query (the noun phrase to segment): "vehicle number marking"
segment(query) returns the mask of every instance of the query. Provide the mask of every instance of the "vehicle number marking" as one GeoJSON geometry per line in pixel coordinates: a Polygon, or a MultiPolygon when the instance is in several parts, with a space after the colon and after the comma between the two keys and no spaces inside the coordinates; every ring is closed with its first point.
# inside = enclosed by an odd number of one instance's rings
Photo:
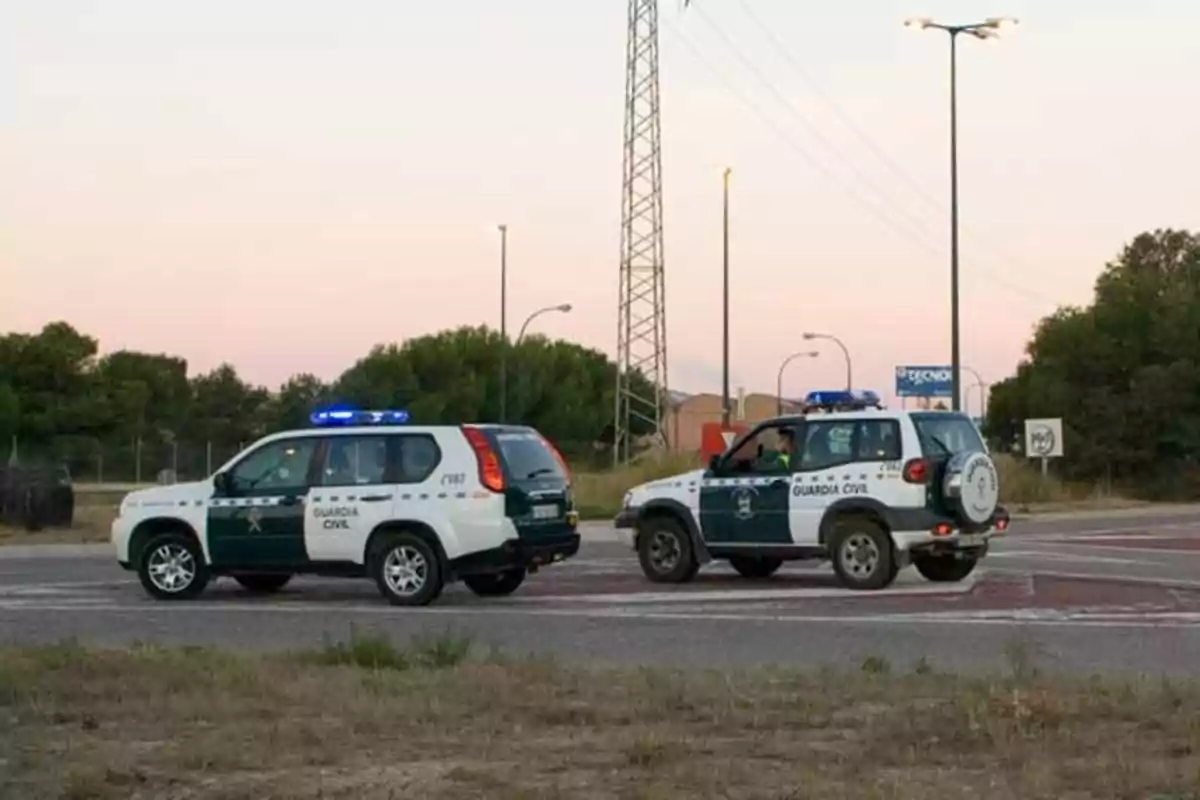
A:
{"type": "Polygon", "coordinates": [[[457,486],[465,483],[465,473],[447,473],[442,476],[441,481],[441,485],[446,486],[457,486]]]}
{"type": "Polygon", "coordinates": [[[958,541],[961,546],[966,547],[974,547],[981,546],[984,542],[984,536],[980,534],[964,534],[959,537],[958,541]]]}
{"type": "Polygon", "coordinates": [[[535,505],[532,509],[532,515],[534,519],[552,519],[559,516],[559,510],[557,505],[535,505]]]}

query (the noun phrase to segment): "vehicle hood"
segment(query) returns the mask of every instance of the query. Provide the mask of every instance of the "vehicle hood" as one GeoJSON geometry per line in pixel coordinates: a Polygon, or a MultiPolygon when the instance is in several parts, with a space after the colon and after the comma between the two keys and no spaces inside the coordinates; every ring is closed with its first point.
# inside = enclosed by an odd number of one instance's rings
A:
{"type": "Polygon", "coordinates": [[[121,504],[122,509],[150,509],[172,507],[177,507],[184,503],[208,499],[212,493],[212,483],[207,481],[181,483],[138,490],[127,494],[121,504]]]}
{"type": "Polygon", "coordinates": [[[681,492],[685,493],[690,483],[698,483],[704,476],[707,470],[699,469],[647,482],[634,487],[627,492],[624,503],[626,507],[638,506],[656,497],[673,495],[681,492]]]}

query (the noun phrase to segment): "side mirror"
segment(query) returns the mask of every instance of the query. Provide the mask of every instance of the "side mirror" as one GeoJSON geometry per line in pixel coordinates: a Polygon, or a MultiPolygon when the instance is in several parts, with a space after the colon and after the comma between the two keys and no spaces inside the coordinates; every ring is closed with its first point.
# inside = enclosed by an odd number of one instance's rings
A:
{"type": "Polygon", "coordinates": [[[708,462],[708,471],[714,473],[715,473],[720,462],[720,455],[716,454],[712,454],[708,462]]]}
{"type": "Polygon", "coordinates": [[[215,493],[219,495],[226,494],[229,482],[227,473],[223,472],[219,472],[213,476],[213,486],[215,493]]]}

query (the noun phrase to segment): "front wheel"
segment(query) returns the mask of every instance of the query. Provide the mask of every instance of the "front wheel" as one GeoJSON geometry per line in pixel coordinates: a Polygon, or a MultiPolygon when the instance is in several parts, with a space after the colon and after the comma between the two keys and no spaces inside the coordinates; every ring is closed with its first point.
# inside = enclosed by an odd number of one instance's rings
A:
{"type": "Polygon", "coordinates": [[[464,575],[462,579],[465,585],[475,594],[482,597],[489,597],[506,596],[514,592],[523,582],[526,576],[526,570],[522,568],[516,568],[501,573],[473,575],[464,575]]]}
{"type": "Polygon", "coordinates": [[[371,570],[379,591],[391,604],[399,606],[423,606],[432,603],[441,593],[444,580],[437,554],[432,546],[421,537],[411,533],[403,532],[386,534],[375,547],[371,562],[371,570]]]}
{"type": "Polygon", "coordinates": [[[914,556],[913,564],[921,575],[931,582],[958,582],[966,578],[974,569],[979,560],[974,556],[959,559],[951,555],[939,555],[937,556],[914,556]]]}
{"type": "Polygon", "coordinates": [[[899,571],[888,533],[878,524],[868,519],[858,518],[849,518],[844,520],[839,520],[830,544],[831,557],[836,575],[844,586],[857,590],[875,590],[884,588],[892,583],[899,571]]]}
{"type": "Polygon", "coordinates": [[[292,575],[285,573],[281,574],[275,573],[252,573],[234,575],[235,580],[246,590],[254,594],[269,594],[277,592],[290,582],[292,575]]]}
{"type": "Polygon", "coordinates": [[[153,537],[143,548],[138,559],[138,576],[145,590],[154,598],[160,600],[181,600],[195,597],[203,591],[211,578],[201,550],[194,537],[182,532],[167,532],[153,537]]]}
{"type": "Polygon", "coordinates": [[[638,536],[638,554],[640,564],[647,578],[656,583],[684,583],[693,579],[699,568],[690,536],[679,521],[666,517],[651,517],[644,525],[638,536]]]}
{"type": "Polygon", "coordinates": [[[774,574],[781,567],[783,560],[778,558],[756,557],[737,556],[730,558],[730,563],[741,576],[752,579],[765,579],[774,574]]]}

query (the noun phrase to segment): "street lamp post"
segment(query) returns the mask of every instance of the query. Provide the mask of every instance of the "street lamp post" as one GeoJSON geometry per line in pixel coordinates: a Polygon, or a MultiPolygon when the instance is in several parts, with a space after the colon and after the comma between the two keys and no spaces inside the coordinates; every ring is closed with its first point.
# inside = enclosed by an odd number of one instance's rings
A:
{"type": "Polygon", "coordinates": [[[1018,23],[1014,17],[992,17],[982,22],[962,25],[945,25],[928,18],[906,19],[905,26],[917,26],[922,29],[934,29],[946,32],[950,40],[950,158],[951,180],[951,361],[953,410],[957,411],[961,409],[959,291],[959,239],[957,133],[957,39],[960,34],[967,34],[985,40],[998,37],[1000,28],[1006,23],[1018,23]]]}
{"type": "Polygon", "coordinates": [[[572,305],[568,303],[564,303],[539,309],[531,314],[525,321],[520,329],[518,337],[515,341],[514,346],[519,345],[522,340],[528,326],[534,319],[541,315],[552,312],[568,313],[573,309],[572,305]]]}
{"type": "Polygon", "coordinates": [[[815,358],[819,356],[819,351],[802,351],[794,353],[786,358],[781,364],[777,377],[777,415],[782,416],[783,412],[782,393],[782,380],[784,371],[788,364],[795,359],[804,357],[811,358],[815,358]]]}
{"type": "Polygon", "coordinates": [[[970,373],[976,380],[975,386],[979,387],[980,395],[980,414],[981,418],[986,417],[986,391],[987,383],[983,379],[978,371],[971,367],[966,365],[961,365],[963,370],[970,373]]]}
{"type": "Polygon", "coordinates": [[[507,224],[499,224],[498,229],[501,237],[500,268],[501,286],[500,290],[501,334],[500,383],[500,405],[499,420],[502,424],[506,421],[507,401],[507,357],[508,345],[506,319],[507,306],[506,297],[507,249],[507,224]]]}
{"type": "Polygon", "coordinates": [[[729,305],[730,283],[729,260],[729,177],[732,169],[726,168],[723,173],[723,353],[722,426],[724,430],[729,428],[731,416],[729,376],[729,350],[730,346],[729,327],[729,305]]]}
{"type": "MultiPolygon", "coordinates": [[[[569,313],[572,309],[572,305],[567,303],[551,306],[539,309],[528,316],[522,325],[514,344],[514,349],[518,348],[530,323],[536,318],[544,314],[552,312],[569,313]]],[[[524,379],[526,373],[522,372],[518,376],[517,417],[520,421],[524,416],[525,394],[524,387],[526,383],[524,379]]]]}
{"type": "Polygon", "coordinates": [[[827,334],[811,332],[807,332],[803,334],[802,338],[809,341],[816,340],[828,340],[834,342],[841,350],[845,359],[846,369],[846,388],[848,392],[853,389],[852,379],[852,368],[851,357],[847,348],[843,342],[835,336],[827,334]]]}

